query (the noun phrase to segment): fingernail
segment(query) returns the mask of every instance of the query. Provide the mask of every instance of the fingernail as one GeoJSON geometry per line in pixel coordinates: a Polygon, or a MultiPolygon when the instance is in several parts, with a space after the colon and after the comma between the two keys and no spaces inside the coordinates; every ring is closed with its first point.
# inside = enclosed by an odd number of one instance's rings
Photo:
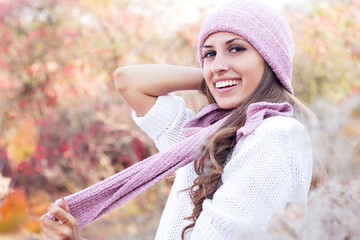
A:
{"type": "Polygon", "coordinates": [[[62,208],[64,208],[64,210],[69,211],[69,208],[66,201],[64,197],[61,198],[62,202],[61,200],[62,203],[61,204],[62,208]]]}

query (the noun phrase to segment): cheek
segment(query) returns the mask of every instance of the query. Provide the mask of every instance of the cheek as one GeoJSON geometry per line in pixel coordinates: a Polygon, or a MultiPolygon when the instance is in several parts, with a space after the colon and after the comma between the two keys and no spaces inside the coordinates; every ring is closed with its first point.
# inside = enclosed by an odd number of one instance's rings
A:
{"type": "Polygon", "coordinates": [[[251,82],[256,85],[260,82],[264,72],[265,68],[265,62],[262,58],[260,59],[254,59],[254,61],[249,62],[248,68],[248,74],[252,81],[251,82]]]}
{"type": "Polygon", "coordinates": [[[204,64],[204,66],[202,72],[204,78],[206,83],[208,86],[209,87],[210,87],[209,85],[213,85],[209,83],[211,83],[211,72],[208,66],[204,64]]]}

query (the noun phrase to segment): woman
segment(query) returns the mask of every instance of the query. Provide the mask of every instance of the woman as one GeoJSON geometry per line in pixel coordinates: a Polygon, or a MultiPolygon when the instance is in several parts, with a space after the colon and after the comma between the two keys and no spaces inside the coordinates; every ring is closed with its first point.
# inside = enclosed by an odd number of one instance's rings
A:
{"type": "MultiPolygon", "coordinates": [[[[178,170],[156,234],[156,239],[242,239],[255,231],[262,230],[266,231],[266,225],[274,213],[283,209],[288,202],[298,202],[306,206],[312,171],[312,153],[310,139],[302,121],[306,121],[309,112],[293,95],[291,84],[292,62],[294,49],[291,31],[286,21],[272,9],[256,1],[234,1],[226,4],[207,18],[199,34],[198,50],[201,69],[166,65],[147,65],[119,68],[115,75],[115,82],[118,90],[134,111],[134,120],[155,142],[161,154],[174,151],[176,145],[184,160],[190,158],[195,162],[186,165],[178,170]],[[168,94],[180,90],[203,90],[211,104],[197,114],[185,107],[185,101],[179,97],[174,97],[168,94]],[[210,129],[210,133],[200,135],[201,144],[192,146],[183,151],[184,142],[202,127],[210,129]]],[[[78,232],[77,221],[68,211],[65,201],[60,201],[58,205],[50,205],[50,212],[65,224],[61,224],[46,217],[42,217],[43,236],[47,239],[64,235],[70,239],[80,239],[78,232]]],[[[173,161],[171,155],[164,155],[168,161],[173,161]]]]}

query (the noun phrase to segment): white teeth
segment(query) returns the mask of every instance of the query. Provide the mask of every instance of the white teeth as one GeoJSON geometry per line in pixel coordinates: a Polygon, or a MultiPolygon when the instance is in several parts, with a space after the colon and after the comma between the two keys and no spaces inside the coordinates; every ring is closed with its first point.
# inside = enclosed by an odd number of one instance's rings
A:
{"type": "Polygon", "coordinates": [[[217,87],[215,88],[221,88],[225,87],[232,86],[239,84],[240,81],[238,80],[228,80],[224,81],[216,82],[215,86],[217,87]]]}

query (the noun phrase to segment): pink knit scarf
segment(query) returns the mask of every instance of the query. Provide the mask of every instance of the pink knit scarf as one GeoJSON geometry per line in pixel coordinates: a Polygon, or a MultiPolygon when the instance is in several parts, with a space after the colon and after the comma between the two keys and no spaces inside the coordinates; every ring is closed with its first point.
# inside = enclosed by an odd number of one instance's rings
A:
{"type": "MultiPolygon", "coordinates": [[[[70,210],[70,214],[74,216],[78,222],[80,229],[106,213],[116,208],[135,197],[181,167],[186,165],[194,160],[194,156],[201,145],[205,140],[219,129],[228,118],[231,112],[220,108],[215,104],[211,104],[201,110],[195,118],[189,121],[183,126],[182,131],[185,138],[178,144],[165,152],[160,152],[100,182],[81,191],[66,197],[65,198],[70,210]]],[[[274,116],[292,116],[292,108],[290,104],[286,103],[277,104],[275,103],[259,102],[250,105],[247,111],[247,116],[246,123],[237,132],[237,140],[241,137],[252,133],[261,123],[266,118],[274,116]]],[[[55,219],[50,213],[47,214],[50,218],[55,219]]],[[[56,200],[57,205],[59,200],[56,200]]]]}

